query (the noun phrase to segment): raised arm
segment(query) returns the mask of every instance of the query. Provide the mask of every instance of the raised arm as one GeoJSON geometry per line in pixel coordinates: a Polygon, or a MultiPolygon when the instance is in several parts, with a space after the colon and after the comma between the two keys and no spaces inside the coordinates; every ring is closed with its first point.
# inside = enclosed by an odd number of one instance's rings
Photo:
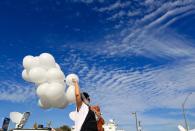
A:
{"type": "Polygon", "coordinates": [[[75,93],[76,101],[77,111],[79,111],[81,107],[82,103],[80,91],[80,88],[78,83],[75,79],[71,80],[73,81],[75,88],[75,93]]]}

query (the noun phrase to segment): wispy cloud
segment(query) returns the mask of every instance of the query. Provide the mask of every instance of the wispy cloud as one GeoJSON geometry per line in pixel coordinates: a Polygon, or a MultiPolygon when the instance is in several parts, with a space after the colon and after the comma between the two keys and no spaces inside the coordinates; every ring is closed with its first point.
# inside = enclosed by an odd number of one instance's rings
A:
{"type": "MultiPolygon", "coordinates": [[[[111,35],[98,43],[104,43],[87,49],[83,50],[89,54],[84,57],[80,57],[77,53],[65,61],[69,62],[73,62],[75,66],[71,67],[78,73],[81,78],[83,90],[87,90],[91,94],[93,102],[100,104],[105,117],[107,118],[115,118],[125,128],[126,121],[133,123],[127,114],[129,114],[133,111],[138,111],[141,115],[141,117],[147,127],[145,130],[154,129],[149,127],[151,125],[162,125],[156,130],[163,131],[162,126],[170,126],[169,128],[177,130],[177,124],[182,123],[181,118],[170,117],[171,113],[167,110],[167,117],[162,118],[159,116],[154,114],[154,116],[143,114],[154,109],[175,109],[180,110],[181,104],[188,93],[195,91],[194,87],[195,83],[193,79],[195,76],[195,67],[194,55],[195,49],[192,41],[166,28],[173,23],[183,17],[192,14],[194,10],[194,1],[188,0],[190,1],[172,1],[154,5],[154,8],[151,4],[155,4],[148,1],[144,5],[150,5],[150,9],[145,12],[142,10],[135,10],[124,11],[122,7],[115,3],[107,7],[100,8],[99,12],[104,13],[107,11],[113,14],[109,16],[110,20],[116,20],[128,16],[128,13],[134,15],[129,15],[129,18],[133,16],[141,16],[130,22],[132,20],[120,22],[123,24],[129,22],[133,24],[121,29],[120,33],[110,34],[111,35]],[[157,61],[166,61],[165,64],[155,66],[146,64],[141,67],[132,66],[131,68],[125,69],[113,65],[99,65],[103,60],[97,58],[103,56],[106,60],[113,59],[122,59],[135,57],[139,56],[157,61]],[[91,60],[96,64],[90,65],[91,60]],[[95,61],[97,59],[97,63],[95,61]]],[[[192,95],[189,100],[186,108],[195,108],[194,95],[192,95]]],[[[123,64],[129,65],[132,61],[127,61],[123,64]]],[[[195,123],[192,119],[191,122],[195,123]]]]}
{"type": "MultiPolygon", "coordinates": [[[[160,30],[151,30],[155,27],[161,28],[171,22],[180,19],[183,15],[187,15],[194,10],[194,1],[189,0],[187,1],[171,1],[159,4],[160,3],[152,3],[149,1],[141,3],[137,2],[139,4],[149,8],[139,9],[131,8],[131,10],[126,10],[127,7],[132,6],[130,2],[124,2],[118,1],[109,6],[98,8],[93,8],[94,10],[108,15],[108,20],[119,20],[120,18],[127,17],[120,24],[128,25],[127,27],[121,29],[119,33],[108,34],[111,36],[99,41],[99,43],[89,45],[77,44],[77,48],[74,48],[74,45],[67,45],[62,48],[70,48],[67,56],[62,55],[61,65],[65,74],[71,72],[77,73],[80,77],[81,85],[82,90],[88,91],[90,94],[94,103],[99,104],[102,108],[103,113],[106,119],[115,118],[121,125],[126,124],[128,120],[132,125],[133,121],[129,116],[132,111],[137,111],[141,114],[140,116],[144,122],[144,126],[149,126],[154,124],[163,125],[168,125],[176,128],[177,124],[181,122],[181,119],[169,118],[171,117],[160,118],[160,116],[152,116],[143,114],[155,108],[174,109],[179,110],[184,99],[188,93],[195,90],[194,86],[195,68],[194,54],[195,49],[191,41],[169,30],[157,33],[160,30]],[[146,64],[141,67],[129,67],[125,69],[105,62],[111,59],[121,59],[133,56],[140,56],[146,58],[152,59],[157,61],[162,60],[168,60],[166,64],[155,66],[146,64]],[[131,20],[132,16],[136,19],[131,20]],[[127,24],[132,23],[131,25],[127,24]]],[[[192,95],[189,100],[187,107],[189,109],[195,108],[194,95],[192,95]]],[[[121,64],[129,65],[132,61],[127,61],[121,64]]],[[[85,1],[89,3],[93,1],[85,1]]]]}
{"type": "Polygon", "coordinates": [[[195,13],[195,12],[193,9],[192,11],[188,11],[188,12],[178,16],[174,18],[169,21],[164,25],[160,27],[160,30],[165,29],[179,20],[186,17],[187,16],[194,15],[195,13]]]}
{"type": "Polygon", "coordinates": [[[170,57],[184,55],[188,55],[188,53],[192,52],[193,48],[185,42],[182,41],[182,38],[176,42],[172,43],[175,36],[165,39],[169,40],[162,40],[160,37],[165,34],[170,33],[167,27],[175,22],[180,19],[189,15],[193,15],[195,8],[195,2],[192,0],[182,1],[178,0],[176,1],[169,1],[165,2],[159,1],[155,2],[145,1],[147,2],[140,1],[132,2],[135,4],[128,4],[125,2],[117,2],[105,7],[100,8],[96,10],[102,13],[108,13],[105,11],[111,11],[108,16],[108,20],[112,20],[116,23],[115,29],[120,29],[120,33],[116,33],[111,37],[105,40],[103,47],[106,50],[102,51],[102,46],[99,51],[104,54],[111,55],[109,56],[118,55],[124,55],[122,56],[131,55],[137,55],[156,58],[160,56],[165,57],[170,57]],[[125,9],[125,7],[129,7],[129,10],[125,9]],[[137,8],[134,8],[136,2],[137,8]],[[125,5],[127,6],[120,6],[125,5]],[[156,35],[159,34],[159,36],[156,35]]]}
{"type": "Polygon", "coordinates": [[[195,49],[193,45],[193,41],[187,40],[185,37],[181,36],[170,30],[166,30],[168,31],[158,32],[150,32],[140,33],[138,32],[135,34],[136,38],[130,36],[123,39],[123,43],[119,40],[116,39],[119,37],[111,37],[114,39],[110,40],[106,40],[108,41],[103,45],[98,48],[98,46],[96,49],[98,53],[113,57],[116,56],[124,57],[139,56],[150,58],[158,60],[159,58],[168,59],[173,59],[173,60],[185,58],[193,56],[194,52],[195,49]],[[104,50],[101,49],[103,48],[104,50]]]}
{"type": "MultiPolygon", "coordinates": [[[[103,113],[106,119],[115,118],[122,125],[126,123],[125,121],[130,121],[130,116],[123,114],[129,114],[134,111],[140,112],[142,118],[145,122],[145,126],[154,124],[155,120],[155,124],[166,125],[171,123],[175,126],[182,121],[174,118],[161,118],[157,116],[152,117],[142,114],[143,113],[153,109],[159,108],[172,109],[180,109],[181,104],[188,93],[192,91],[195,91],[194,87],[195,83],[193,79],[195,76],[195,62],[193,58],[189,59],[172,62],[172,63],[155,67],[146,65],[142,67],[133,67],[129,69],[124,69],[113,66],[106,65],[102,66],[97,64],[90,65],[91,55],[89,51],[87,56],[83,57],[76,53],[69,56],[63,63],[66,63],[72,65],[72,71],[77,72],[80,77],[82,90],[88,91],[92,97],[92,101],[96,104],[99,104],[102,108],[103,113]]],[[[195,97],[195,95],[192,95],[189,100],[189,102],[186,106],[189,108],[195,108],[195,103],[193,100],[195,97]]]]}
{"type": "Polygon", "coordinates": [[[121,0],[117,1],[114,3],[106,7],[96,8],[94,9],[100,12],[112,11],[118,9],[122,9],[129,6],[131,3],[132,5],[132,1],[122,2],[120,1],[121,0]]]}
{"type": "Polygon", "coordinates": [[[17,63],[15,59],[10,59],[8,56],[4,55],[4,56],[0,58],[0,60],[4,62],[4,63],[0,65],[0,74],[1,72],[0,81],[0,101],[6,101],[19,102],[23,102],[27,100],[27,101],[35,98],[35,90],[32,84],[26,83],[23,81],[22,80],[21,71],[22,73],[22,63],[20,60],[20,64],[18,61],[17,63]]]}
{"type": "MultiPolygon", "coordinates": [[[[161,29],[165,29],[171,24],[183,17],[193,14],[195,7],[194,0],[161,2],[158,2],[151,0],[146,1],[138,1],[135,3],[145,8],[141,9],[137,6],[133,5],[128,11],[127,7],[132,6],[132,2],[124,2],[118,1],[105,7],[93,8],[96,11],[100,13],[105,13],[109,16],[107,20],[117,20],[117,24],[123,29],[115,28],[120,30],[119,33],[112,33],[104,39],[101,40],[95,44],[85,43],[89,45],[79,44],[78,43],[76,48],[72,45],[63,46],[58,55],[60,54],[61,65],[65,74],[72,72],[76,73],[80,76],[81,88],[91,94],[92,100],[95,104],[99,104],[102,108],[105,118],[115,118],[121,125],[126,124],[130,119],[130,124],[134,123],[129,116],[132,111],[137,111],[141,114],[140,116],[144,122],[146,127],[154,124],[174,126],[176,127],[177,123],[181,122],[181,119],[169,118],[161,118],[158,115],[154,116],[147,115],[146,113],[151,110],[160,108],[167,109],[175,109],[179,110],[184,99],[189,92],[195,92],[195,80],[195,64],[194,55],[195,49],[191,41],[172,31],[168,30],[158,30],[161,29]],[[122,59],[135,57],[140,56],[143,58],[155,60],[155,62],[163,61],[166,63],[157,65],[145,64],[142,66],[130,66],[131,62],[129,58],[125,63],[120,61],[122,59]],[[63,51],[62,48],[70,48],[70,50],[63,51]],[[114,60],[119,61],[118,63],[113,63],[114,60]],[[117,66],[121,63],[125,66],[117,66]],[[119,20],[119,19],[125,17],[126,19],[119,20]],[[67,55],[63,55],[65,51],[67,55]],[[111,64],[108,62],[112,60],[111,64]],[[133,17],[136,19],[131,19],[133,17]]],[[[5,80],[1,82],[0,96],[0,100],[23,101],[34,97],[34,89],[22,84],[5,80]]],[[[186,106],[189,110],[195,108],[195,95],[192,94],[186,106]]],[[[95,2],[92,0],[81,1],[81,2],[90,3],[95,2]]]]}
{"type": "Polygon", "coordinates": [[[1,86],[0,93],[0,100],[16,102],[23,102],[29,100],[31,100],[35,98],[35,88],[34,90],[33,86],[25,84],[22,84],[18,82],[11,80],[13,81],[9,80],[4,80],[0,81],[0,88],[1,86]]]}
{"type": "Polygon", "coordinates": [[[90,4],[94,2],[100,2],[101,3],[105,1],[103,0],[70,0],[68,1],[76,2],[80,2],[88,4],[90,4]]]}

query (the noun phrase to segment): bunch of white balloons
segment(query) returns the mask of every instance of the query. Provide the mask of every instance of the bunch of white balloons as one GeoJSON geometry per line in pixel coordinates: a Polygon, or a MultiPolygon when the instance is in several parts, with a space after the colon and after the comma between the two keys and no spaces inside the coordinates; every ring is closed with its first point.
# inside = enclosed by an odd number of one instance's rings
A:
{"type": "Polygon", "coordinates": [[[38,105],[42,108],[46,109],[51,108],[64,108],[70,103],[74,103],[75,101],[75,94],[74,92],[75,88],[72,79],[76,79],[74,80],[79,81],[78,75],[72,74],[68,75],[66,78],[60,67],[56,62],[54,58],[51,54],[47,53],[43,53],[38,56],[33,56],[29,55],[25,57],[24,56],[23,63],[24,69],[22,73],[22,78],[27,81],[30,82],[35,83],[36,87],[37,85],[36,92],[37,96],[40,98],[38,102],[38,105]],[[66,83],[69,87],[66,91],[66,83]]]}

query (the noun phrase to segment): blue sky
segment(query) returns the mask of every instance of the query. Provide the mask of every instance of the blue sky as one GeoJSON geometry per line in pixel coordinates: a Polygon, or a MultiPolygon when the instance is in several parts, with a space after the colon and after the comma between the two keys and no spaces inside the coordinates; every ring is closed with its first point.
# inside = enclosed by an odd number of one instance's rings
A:
{"type": "MultiPolygon", "coordinates": [[[[117,121],[120,127],[128,131],[135,130],[135,121],[130,112],[137,111],[145,131],[177,131],[177,125],[183,122],[181,111],[181,104],[188,93],[195,91],[195,47],[194,43],[195,39],[195,0],[157,0],[133,0],[129,1],[117,0],[18,0],[2,0],[0,3],[0,67],[0,118],[8,116],[10,111],[17,111],[22,112],[29,111],[33,112],[26,127],[32,127],[34,121],[44,124],[51,119],[54,127],[64,124],[71,125],[73,124],[68,116],[69,112],[75,109],[74,104],[63,110],[57,109],[42,110],[37,105],[37,97],[35,93],[35,86],[22,80],[21,73],[23,69],[22,64],[23,57],[27,55],[39,55],[40,53],[47,52],[53,54],[56,60],[62,68],[65,74],[74,73],[78,74],[80,78],[82,90],[87,91],[91,94],[93,104],[99,104],[106,120],[113,118],[117,121]]],[[[188,112],[187,117],[191,127],[195,129],[195,95],[192,93],[186,105],[188,112]]]]}

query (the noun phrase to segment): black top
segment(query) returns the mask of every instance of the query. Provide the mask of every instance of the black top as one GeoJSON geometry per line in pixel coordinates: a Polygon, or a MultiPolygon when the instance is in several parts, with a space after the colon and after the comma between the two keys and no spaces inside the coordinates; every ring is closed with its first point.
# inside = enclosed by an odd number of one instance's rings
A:
{"type": "Polygon", "coordinates": [[[81,128],[81,131],[98,131],[96,117],[95,118],[95,113],[91,110],[89,108],[89,111],[81,128]]]}

